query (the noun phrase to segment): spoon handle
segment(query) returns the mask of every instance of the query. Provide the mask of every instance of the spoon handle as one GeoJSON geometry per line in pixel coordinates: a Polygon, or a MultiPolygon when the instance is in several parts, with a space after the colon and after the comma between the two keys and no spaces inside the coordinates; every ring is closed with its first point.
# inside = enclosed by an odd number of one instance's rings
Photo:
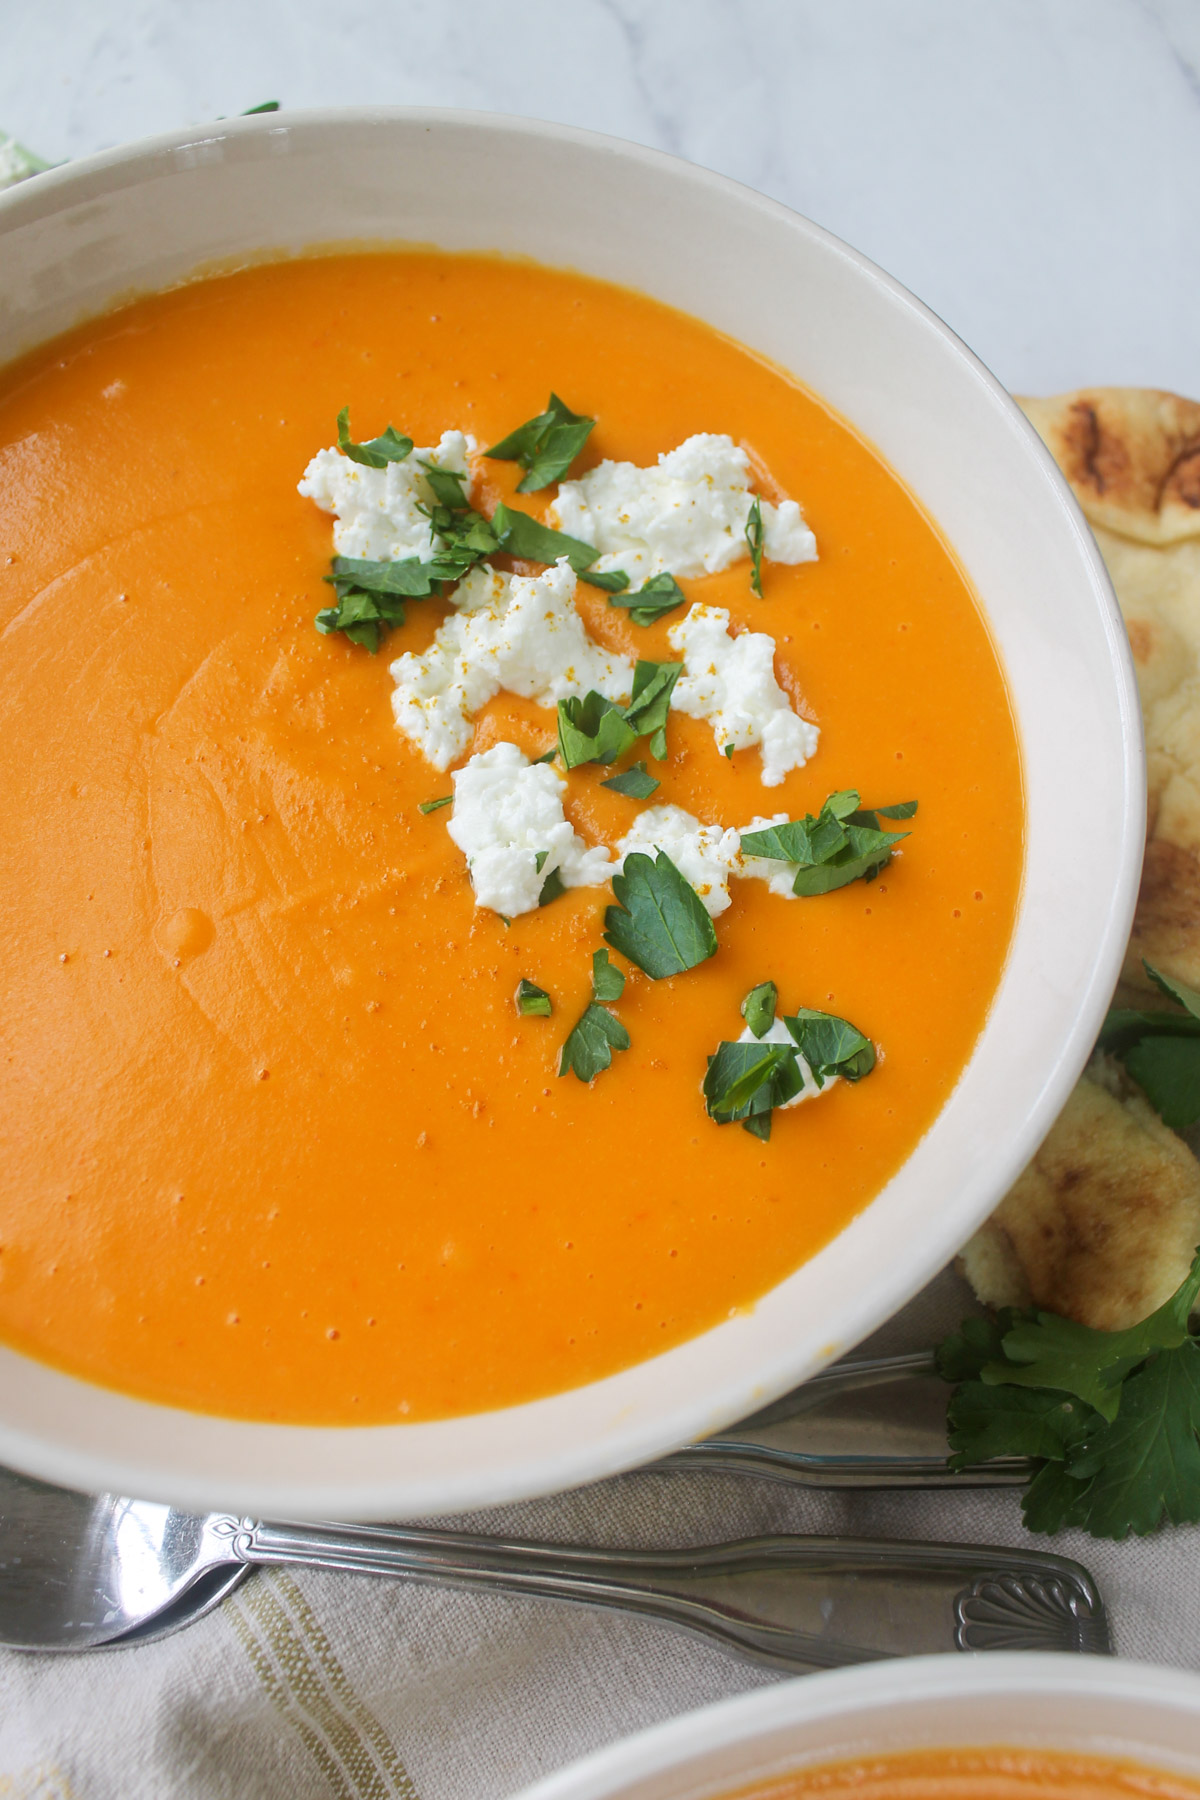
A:
{"type": "Polygon", "coordinates": [[[959,1650],[1030,1649],[1110,1653],[1105,1608],[1089,1573],[1078,1564],[1047,1553],[962,1545],[776,1536],[673,1551],[621,1551],[523,1542],[418,1529],[239,1521],[232,1536],[234,1553],[245,1562],[300,1564],[577,1601],[641,1613],[712,1638],[753,1661],[788,1670],[832,1667],[895,1656],[959,1650]]]}
{"type": "Polygon", "coordinates": [[[938,1374],[931,1352],[843,1362],[821,1373],[750,1418],[665,1458],[656,1468],[699,1468],[756,1474],[810,1487],[978,1487],[1012,1485],[1028,1481],[1033,1466],[1020,1458],[997,1459],[962,1471],[949,1470],[946,1417],[949,1387],[938,1374]]]}

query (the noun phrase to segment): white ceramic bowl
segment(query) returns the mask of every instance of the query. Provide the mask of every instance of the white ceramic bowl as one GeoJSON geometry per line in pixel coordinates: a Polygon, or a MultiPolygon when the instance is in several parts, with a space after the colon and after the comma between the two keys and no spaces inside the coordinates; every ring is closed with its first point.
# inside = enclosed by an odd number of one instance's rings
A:
{"type": "Polygon", "coordinates": [[[404,109],[267,115],[158,138],[40,176],[0,197],[0,361],[131,294],[172,284],[205,264],[346,241],[434,242],[448,249],[494,249],[613,278],[696,314],[797,374],[875,443],[941,526],[978,590],[1008,674],[1028,786],[1028,860],[1011,960],[975,1054],[940,1118],[883,1193],[831,1244],[748,1312],[663,1355],[596,1384],[539,1402],[446,1423],[314,1430],[233,1422],[140,1403],[0,1350],[0,1460],[67,1485],[132,1492],[188,1505],[297,1516],[400,1517],[475,1507],[560,1489],[643,1462],[761,1406],[852,1346],[922,1286],[980,1223],[1047,1130],[1089,1052],[1116,975],[1132,915],[1144,828],[1140,714],[1123,628],[1096,548],[1053,463],[1011,400],[951,331],[894,281],[820,228],[732,182],[653,152],[561,127],[490,116],[404,109]]]}
{"type": "Polygon", "coordinates": [[[513,1800],[714,1800],[742,1787],[816,1764],[928,1748],[999,1747],[1083,1753],[1130,1761],[1200,1781],[1200,1680],[1194,1675],[1116,1660],[1018,1653],[904,1659],[808,1676],[679,1717],[588,1757],[515,1796],[513,1800]]]}

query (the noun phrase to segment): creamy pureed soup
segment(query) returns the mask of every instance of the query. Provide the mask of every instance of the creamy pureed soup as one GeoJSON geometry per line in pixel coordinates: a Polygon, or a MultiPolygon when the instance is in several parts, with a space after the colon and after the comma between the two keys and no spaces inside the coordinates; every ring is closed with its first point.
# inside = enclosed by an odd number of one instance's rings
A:
{"type": "Polygon", "coordinates": [[[596,1379],[674,1345],[755,1303],[867,1204],[932,1123],[972,1050],[1003,968],[1021,880],[1023,817],[1017,740],[1001,670],[969,587],[935,528],[870,447],[786,375],[699,323],[619,287],[499,258],[391,253],[272,263],[139,301],[48,345],[0,377],[0,809],[5,858],[0,1337],[35,1357],[126,1392],[213,1413],[291,1422],[400,1422],[499,1407],[596,1379]],[[520,513],[574,539],[575,563],[530,554],[519,528],[456,583],[441,578],[379,634],[378,652],[313,618],[354,617],[354,579],[329,584],[336,532],[353,561],[429,561],[435,506],[456,496],[458,527],[520,513]],[[644,552],[630,508],[662,478],[671,493],[720,499],[718,572],[671,575],[683,551],[644,552]],[[571,416],[597,421],[559,480],[529,488],[525,463],[482,454],[546,411],[551,389],[571,416]],[[506,638],[495,692],[446,685],[510,631],[517,599],[584,649],[529,670],[506,638]],[[753,861],[738,835],[773,819],[843,846],[797,896],[792,861],[753,861]],[[400,524],[355,536],[344,474],[378,475],[338,445],[377,440],[400,524]],[[687,966],[655,975],[637,961],[665,905],[687,966]],[[870,879],[850,878],[851,828],[899,834],[870,879]],[[637,664],[675,667],[645,716],[629,700],[637,664]],[[588,584],[586,533],[620,543],[590,568],[627,575],[625,593],[588,584]],[[776,1105],[738,1123],[762,1046],[776,1105]]]}
{"type": "Polygon", "coordinates": [[[1000,1746],[975,1749],[929,1749],[815,1766],[784,1777],[730,1792],[724,1800],[878,1800],[1133,1800],[1198,1800],[1200,1784],[1189,1778],[1108,1757],[1000,1746]]]}

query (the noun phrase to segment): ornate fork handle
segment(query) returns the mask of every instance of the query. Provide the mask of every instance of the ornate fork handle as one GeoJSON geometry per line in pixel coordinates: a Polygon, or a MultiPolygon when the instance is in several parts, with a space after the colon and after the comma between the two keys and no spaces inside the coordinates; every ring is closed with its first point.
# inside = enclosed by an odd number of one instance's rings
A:
{"type": "Polygon", "coordinates": [[[637,1612],[710,1637],[754,1661],[789,1670],[831,1667],[894,1656],[963,1649],[1021,1648],[1109,1653],[1111,1647],[1103,1603],[1088,1572],[1076,1563],[1048,1554],[973,1546],[777,1536],[676,1551],[612,1551],[401,1528],[243,1522],[231,1522],[230,1541],[236,1555],[247,1562],[301,1564],[561,1599],[637,1612]]]}
{"type": "Polygon", "coordinates": [[[747,1420],[692,1445],[654,1465],[660,1469],[701,1468],[757,1474],[811,1487],[973,1487],[1012,1485],[1027,1481],[1032,1465],[1021,1459],[997,1459],[960,1472],[947,1468],[946,1407],[950,1389],[937,1373],[931,1352],[908,1355],[847,1361],[828,1369],[747,1420]]]}

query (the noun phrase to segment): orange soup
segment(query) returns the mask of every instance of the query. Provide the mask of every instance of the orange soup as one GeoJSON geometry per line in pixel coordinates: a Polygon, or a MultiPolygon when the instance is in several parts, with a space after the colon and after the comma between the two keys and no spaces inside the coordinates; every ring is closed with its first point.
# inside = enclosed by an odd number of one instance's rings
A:
{"type": "Polygon", "coordinates": [[[1200,1800],[1200,1784],[1187,1778],[1109,1758],[1047,1751],[997,1747],[978,1749],[933,1749],[818,1766],[729,1794],[725,1800],[1134,1800],[1200,1800]]]}
{"type": "MultiPolygon", "coordinates": [[[[980,1034],[1007,952],[1021,880],[1023,819],[1018,747],[1003,676],[973,595],[937,530],[874,451],[793,379],[696,321],[613,285],[497,258],[392,252],[261,265],[135,302],[44,347],[0,376],[0,832],[5,848],[0,1338],[34,1357],[121,1391],[209,1413],[300,1423],[400,1422],[502,1407],[597,1379],[659,1352],[750,1306],[827,1242],[878,1192],[936,1118],[980,1034]],[[653,800],[725,827],[779,812],[800,821],[838,790],[857,790],[866,808],[919,801],[896,855],[877,878],[801,899],[740,879],[716,925],[717,954],[658,980],[613,951],[625,990],[610,1012],[630,1041],[591,1082],[558,1074],[562,1043],[587,1004],[612,890],[582,886],[515,918],[478,906],[445,810],[420,811],[452,785],[393,723],[391,661],[428,647],[453,606],[448,593],[414,601],[377,654],[313,624],[330,601],[331,520],[296,485],[347,405],[357,439],[394,427],[424,446],[457,427],[486,448],[542,409],[549,389],[596,422],[574,471],[614,458],[645,466],[695,433],[725,433],[749,452],[753,486],[766,502],[794,496],[817,537],[818,561],[762,564],[762,598],[752,591],[750,559],[681,584],[684,601],[728,610],[731,632],[767,632],[788,704],[821,728],[816,754],[768,789],[758,748],[721,755],[709,722],[672,710],[653,800]],[[770,1142],[705,1115],[706,1058],[743,1031],[742,999],[770,979],[784,1015],[808,1007],[852,1021],[877,1048],[874,1071],[774,1115],[770,1142]],[[550,996],[551,1015],[518,1012],[521,979],[550,996]]],[[[588,762],[566,775],[565,814],[587,845],[615,845],[644,804],[603,784],[649,751],[645,737],[614,766],[588,762]]],[[[581,580],[574,602],[596,644],[631,659],[668,661],[681,608],[645,625],[581,580]]],[[[466,756],[507,740],[535,758],[555,747],[555,709],[503,692],[480,708],[466,756]]],[[[555,488],[517,495],[520,464],[476,456],[471,502],[487,518],[502,501],[542,519],[555,488]]]]}

